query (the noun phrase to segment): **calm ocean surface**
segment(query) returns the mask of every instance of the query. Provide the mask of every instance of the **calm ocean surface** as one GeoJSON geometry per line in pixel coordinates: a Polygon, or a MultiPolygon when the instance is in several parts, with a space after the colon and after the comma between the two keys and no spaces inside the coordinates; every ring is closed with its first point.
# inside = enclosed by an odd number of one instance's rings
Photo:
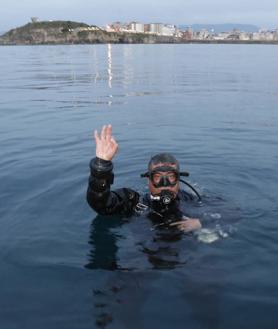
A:
{"type": "Polygon", "coordinates": [[[0,203],[0,327],[4,329],[53,329],[121,328],[135,329],[148,328],[273,329],[278,328],[278,213],[277,196],[278,159],[277,144],[278,122],[278,47],[259,45],[86,45],[82,46],[55,46],[1,47],[0,114],[0,203]],[[163,151],[173,152],[180,161],[182,169],[190,171],[189,181],[203,194],[203,204],[188,206],[187,212],[206,221],[209,234],[218,239],[210,243],[203,235],[185,235],[175,240],[161,240],[146,217],[134,217],[124,223],[117,218],[106,219],[98,217],[88,206],[85,199],[90,160],[94,155],[93,130],[111,122],[121,149],[115,159],[115,187],[130,187],[142,192],[146,191],[146,181],[140,177],[151,155],[163,151]]]}

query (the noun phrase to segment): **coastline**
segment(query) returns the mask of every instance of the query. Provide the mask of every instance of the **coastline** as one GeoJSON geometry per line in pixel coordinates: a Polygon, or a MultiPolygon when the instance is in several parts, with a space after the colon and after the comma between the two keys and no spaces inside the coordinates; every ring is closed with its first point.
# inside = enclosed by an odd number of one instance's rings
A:
{"type": "Polygon", "coordinates": [[[63,45],[67,46],[74,45],[96,45],[115,44],[113,45],[120,44],[144,44],[149,45],[160,44],[176,44],[174,45],[181,44],[200,44],[231,45],[278,45],[278,41],[251,41],[229,40],[197,40],[179,41],[175,40],[171,41],[144,42],[112,42],[114,41],[101,42],[97,41],[97,42],[53,42],[29,43],[1,43],[0,39],[0,46],[48,46],[63,45]]]}
{"type": "Polygon", "coordinates": [[[11,30],[0,36],[0,46],[25,45],[63,45],[86,44],[247,44],[278,45],[278,40],[258,39],[260,40],[240,40],[239,38],[219,39],[210,39],[212,38],[202,39],[179,35],[164,35],[149,33],[138,33],[121,31],[115,32],[108,32],[96,26],[91,26],[84,23],[68,21],[53,21],[49,22],[43,22],[29,23],[23,26],[11,30]]]}

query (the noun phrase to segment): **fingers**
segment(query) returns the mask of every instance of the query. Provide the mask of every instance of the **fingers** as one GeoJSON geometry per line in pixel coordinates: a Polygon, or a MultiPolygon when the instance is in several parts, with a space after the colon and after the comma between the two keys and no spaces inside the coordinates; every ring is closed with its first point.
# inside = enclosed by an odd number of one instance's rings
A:
{"type": "Polygon", "coordinates": [[[176,226],[182,231],[186,233],[193,231],[194,231],[201,228],[202,227],[200,222],[198,219],[194,219],[190,218],[190,219],[184,221],[178,221],[170,224],[170,226],[176,226]]]}
{"type": "Polygon", "coordinates": [[[100,136],[101,140],[105,140],[106,134],[106,125],[103,125],[102,129],[101,130],[100,136]]]}
{"type": "Polygon", "coordinates": [[[96,147],[97,149],[100,142],[100,139],[98,133],[98,132],[96,129],[94,132],[94,135],[96,147]]]}
{"type": "Polygon", "coordinates": [[[100,139],[104,141],[105,140],[106,140],[110,141],[112,133],[112,125],[110,124],[108,125],[103,125],[102,130],[101,128],[100,139]]]}
{"type": "Polygon", "coordinates": [[[176,222],[170,223],[169,226],[177,226],[182,224],[186,222],[184,221],[178,221],[176,222]]]}
{"type": "Polygon", "coordinates": [[[106,125],[106,137],[105,135],[106,139],[106,140],[110,141],[111,140],[112,130],[112,126],[110,123],[107,127],[106,125]]]}
{"type": "Polygon", "coordinates": [[[189,223],[183,222],[185,223],[179,223],[181,224],[177,225],[178,229],[179,229],[184,232],[189,232],[193,230],[193,229],[190,223],[189,223]]]}
{"type": "Polygon", "coordinates": [[[118,149],[118,145],[116,141],[112,135],[110,142],[111,140],[111,142],[113,146],[115,154],[116,153],[118,149]]]}
{"type": "Polygon", "coordinates": [[[95,142],[97,143],[99,140],[98,131],[96,130],[95,129],[94,134],[95,142]]]}
{"type": "Polygon", "coordinates": [[[113,136],[112,136],[110,140],[111,140],[112,144],[116,145],[117,147],[118,145],[116,141],[113,136]]]}
{"type": "Polygon", "coordinates": [[[179,224],[181,225],[177,227],[182,231],[186,233],[188,233],[194,230],[194,228],[190,226],[187,226],[183,224],[179,224]]]}

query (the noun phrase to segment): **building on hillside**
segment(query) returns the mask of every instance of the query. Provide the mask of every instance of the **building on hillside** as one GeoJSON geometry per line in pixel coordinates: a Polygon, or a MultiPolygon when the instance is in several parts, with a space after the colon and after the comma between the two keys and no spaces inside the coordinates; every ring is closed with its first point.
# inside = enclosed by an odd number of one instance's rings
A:
{"type": "Polygon", "coordinates": [[[213,40],[224,40],[228,39],[228,38],[230,34],[229,32],[221,32],[216,34],[215,34],[212,36],[213,40]]]}
{"type": "Polygon", "coordinates": [[[131,22],[128,27],[130,28],[128,29],[132,32],[140,33],[144,33],[145,32],[144,25],[143,23],[137,22],[131,22]]]}
{"type": "Polygon", "coordinates": [[[254,32],[252,35],[252,40],[256,41],[260,41],[261,39],[261,34],[258,32],[254,32]]]}
{"type": "Polygon", "coordinates": [[[124,23],[117,21],[118,22],[114,22],[108,25],[106,25],[106,31],[109,32],[120,32],[128,30],[127,24],[125,23],[124,23]]]}
{"type": "Polygon", "coordinates": [[[273,41],[274,39],[275,34],[272,32],[265,30],[261,30],[258,32],[253,33],[252,38],[252,40],[257,41],[273,41]]]}
{"type": "Polygon", "coordinates": [[[181,31],[181,37],[183,40],[187,40],[188,41],[193,39],[193,31],[192,27],[188,27],[185,31],[181,31]]]}
{"type": "Polygon", "coordinates": [[[243,41],[247,41],[251,40],[252,36],[251,33],[245,32],[240,32],[239,35],[239,40],[243,41]]]}
{"type": "Polygon", "coordinates": [[[144,32],[146,33],[150,33],[150,24],[144,24],[144,32]]]}
{"type": "Polygon", "coordinates": [[[152,23],[148,24],[150,25],[150,33],[158,34],[162,34],[162,32],[163,24],[161,23],[152,23]]]}
{"type": "Polygon", "coordinates": [[[205,29],[201,29],[201,30],[195,33],[194,34],[194,39],[200,40],[204,40],[209,39],[210,35],[210,33],[205,29]]]}
{"type": "Polygon", "coordinates": [[[168,25],[163,25],[161,29],[161,34],[165,36],[174,36],[176,34],[176,30],[177,30],[175,25],[171,25],[167,24],[168,25]]]}
{"type": "Polygon", "coordinates": [[[273,31],[273,39],[274,41],[278,41],[278,30],[274,30],[276,31],[273,31]]]}

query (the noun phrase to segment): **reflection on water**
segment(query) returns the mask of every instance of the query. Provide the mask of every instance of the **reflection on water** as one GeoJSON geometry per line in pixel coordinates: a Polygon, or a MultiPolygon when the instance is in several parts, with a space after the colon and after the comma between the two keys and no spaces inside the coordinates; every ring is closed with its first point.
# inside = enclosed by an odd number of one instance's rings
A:
{"type": "Polygon", "coordinates": [[[112,88],[112,81],[113,77],[112,68],[112,46],[113,45],[109,44],[107,46],[108,50],[107,48],[108,62],[108,70],[107,68],[108,76],[108,84],[109,88],[112,88]]]}
{"type": "MultiPolygon", "coordinates": [[[[121,243],[120,239],[128,239],[122,235],[121,231],[122,225],[128,225],[129,223],[113,217],[109,219],[98,216],[93,220],[91,227],[91,232],[89,242],[92,248],[89,255],[89,262],[85,267],[91,269],[121,270],[125,271],[138,270],[142,270],[146,265],[146,261],[141,259],[146,256],[151,268],[158,269],[169,269],[174,268],[184,262],[179,262],[179,257],[178,246],[174,243],[181,240],[182,234],[175,229],[161,229],[151,230],[147,219],[143,221],[141,218],[139,225],[132,225],[130,233],[134,238],[121,247],[126,247],[128,250],[121,249],[121,255],[118,254],[119,246],[121,243]],[[129,252],[133,247],[133,258],[137,250],[136,268],[131,264],[135,261],[128,258],[131,256],[129,252]],[[141,225],[147,225],[147,229],[142,227],[143,234],[139,230],[141,225]],[[135,233],[137,235],[134,239],[135,233]]],[[[140,220],[137,218],[131,219],[131,221],[140,220]]]]}
{"type": "Polygon", "coordinates": [[[92,221],[89,242],[91,248],[89,255],[89,263],[85,267],[89,269],[103,269],[112,270],[119,269],[117,262],[117,252],[118,248],[117,243],[117,236],[111,230],[116,227],[120,228],[122,224],[121,219],[114,218],[110,219],[104,218],[102,216],[98,216],[92,221]]]}

